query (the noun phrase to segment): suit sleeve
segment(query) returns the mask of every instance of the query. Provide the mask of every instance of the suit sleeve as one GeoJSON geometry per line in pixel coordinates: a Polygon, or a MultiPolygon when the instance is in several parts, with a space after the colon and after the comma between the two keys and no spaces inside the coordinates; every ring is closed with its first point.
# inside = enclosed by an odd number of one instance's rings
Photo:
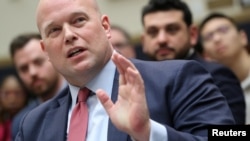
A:
{"type": "Polygon", "coordinates": [[[207,140],[208,133],[207,128],[208,124],[209,125],[235,124],[232,114],[224,96],[222,95],[217,86],[215,86],[214,82],[210,74],[202,67],[196,61],[190,61],[182,66],[176,73],[174,77],[173,86],[168,95],[168,101],[167,106],[171,112],[171,117],[173,121],[173,125],[169,126],[165,124],[166,130],[167,128],[168,141],[203,141],[207,140]]]}
{"type": "Polygon", "coordinates": [[[234,117],[236,124],[245,124],[246,119],[246,114],[245,109],[246,111],[245,99],[244,94],[239,81],[235,75],[234,76],[233,72],[226,68],[218,65],[216,68],[214,68],[212,72],[211,72],[214,79],[215,83],[218,87],[223,95],[224,95],[228,103],[234,117]]]}

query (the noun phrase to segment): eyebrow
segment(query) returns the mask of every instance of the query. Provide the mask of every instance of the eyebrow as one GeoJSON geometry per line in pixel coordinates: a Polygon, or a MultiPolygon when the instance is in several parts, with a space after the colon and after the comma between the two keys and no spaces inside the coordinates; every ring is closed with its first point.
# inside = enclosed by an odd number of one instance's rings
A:
{"type": "Polygon", "coordinates": [[[53,25],[54,25],[54,22],[52,21],[50,21],[44,24],[45,33],[47,33],[48,29],[53,25]]]}
{"type": "MultiPolygon", "coordinates": [[[[82,11],[78,10],[80,11],[76,11],[70,14],[69,17],[65,17],[68,18],[69,18],[69,19],[76,16],[81,15],[85,15],[83,16],[88,17],[86,13],[82,11]]],[[[55,25],[55,23],[52,19],[51,21],[46,22],[43,27],[44,27],[45,31],[46,34],[48,30],[51,26],[55,25]]]]}

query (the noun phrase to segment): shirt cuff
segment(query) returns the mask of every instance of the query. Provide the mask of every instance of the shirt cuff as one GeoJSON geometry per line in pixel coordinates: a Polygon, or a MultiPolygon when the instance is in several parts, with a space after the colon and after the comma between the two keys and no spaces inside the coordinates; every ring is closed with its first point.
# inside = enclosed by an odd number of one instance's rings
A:
{"type": "Polygon", "coordinates": [[[150,120],[151,127],[150,134],[150,141],[168,141],[168,137],[167,132],[165,126],[162,125],[152,120],[150,120]]]}
{"type": "MultiPolygon", "coordinates": [[[[148,141],[168,141],[168,137],[167,139],[168,136],[167,133],[166,129],[167,130],[164,126],[152,120],[150,120],[151,129],[150,132],[150,140],[148,141]]],[[[136,141],[136,140],[131,137],[132,141],[136,141]]]]}

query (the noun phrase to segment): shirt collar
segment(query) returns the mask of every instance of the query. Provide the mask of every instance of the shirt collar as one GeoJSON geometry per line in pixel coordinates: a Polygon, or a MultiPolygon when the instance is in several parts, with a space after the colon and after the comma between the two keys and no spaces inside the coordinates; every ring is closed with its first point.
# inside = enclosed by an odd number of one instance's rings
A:
{"type": "MultiPolygon", "coordinates": [[[[101,71],[96,77],[86,84],[86,87],[91,90],[91,91],[95,93],[97,89],[103,89],[108,95],[110,97],[112,92],[113,84],[115,73],[116,66],[115,65],[112,60],[109,60],[109,61],[104,67],[101,71]]],[[[75,104],[76,102],[78,92],[80,88],[69,84],[69,85],[72,101],[73,99],[72,104],[75,104]]]]}
{"type": "Polygon", "coordinates": [[[189,57],[195,52],[193,48],[190,48],[186,57],[187,59],[189,57]]]}

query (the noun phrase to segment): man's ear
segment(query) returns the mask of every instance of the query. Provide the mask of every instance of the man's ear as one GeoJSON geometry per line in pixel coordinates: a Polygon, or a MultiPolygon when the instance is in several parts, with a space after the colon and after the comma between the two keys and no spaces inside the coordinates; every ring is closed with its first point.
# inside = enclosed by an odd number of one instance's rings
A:
{"type": "Polygon", "coordinates": [[[190,40],[191,45],[194,46],[197,44],[198,36],[198,30],[197,26],[193,25],[192,24],[189,28],[190,40]]]}
{"type": "Polygon", "coordinates": [[[43,40],[40,40],[40,46],[43,51],[45,51],[43,40]]]}
{"type": "Polygon", "coordinates": [[[142,49],[144,53],[147,52],[145,46],[144,48],[145,40],[145,33],[143,32],[140,37],[140,38],[142,49]]]}
{"type": "Polygon", "coordinates": [[[240,36],[240,40],[243,46],[246,47],[248,44],[248,38],[246,32],[244,30],[240,30],[239,32],[240,36]]]}
{"type": "Polygon", "coordinates": [[[104,15],[103,15],[101,19],[102,21],[102,25],[105,31],[108,38],[110,39],[111,38],[110,25],[109,19],[108,16],[104,15]]]}
{"type": "Polygon", "coordinates": [[[47,52],[46,52],[43,40],[40,40],[40,46],[42,50],[45,54],[49,62],[49,60],[50,60],[47,52]]]}

